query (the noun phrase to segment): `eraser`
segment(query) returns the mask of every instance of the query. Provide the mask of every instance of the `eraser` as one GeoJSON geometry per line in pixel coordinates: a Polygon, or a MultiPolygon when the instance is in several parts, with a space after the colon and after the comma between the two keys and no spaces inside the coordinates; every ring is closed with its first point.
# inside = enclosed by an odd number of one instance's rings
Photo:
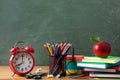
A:
{"type": "Polygon", "coordinates": [[[56,78],[60,78],[62,76],[59,74],[57,74],[56,78]]]}
{"type": "Polygon", "coordinates": [[[51,78],[55,77],[51,74],[47,75],[47,78],[51,78]]]}

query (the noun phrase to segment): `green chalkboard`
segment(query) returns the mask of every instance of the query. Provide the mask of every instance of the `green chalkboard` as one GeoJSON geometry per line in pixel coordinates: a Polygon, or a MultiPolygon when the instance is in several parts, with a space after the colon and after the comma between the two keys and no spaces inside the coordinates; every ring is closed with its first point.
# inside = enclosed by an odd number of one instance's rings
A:
{"type": "MultiPolygon", "coordinates": [[[[0,65],[8,65],[8,63],[10,56],[9,51],[16,41],[25,41],[29,43],[35,50],[35,54],[33,54],[35,58],[36,64],[37,65],[48,65],[49,63],[49,58],[47,53],[43,46],[46,42],[48,42],[52,44],[63,42],[68,42],[72,43],[75,49],[75,54],[86,55],[93,55],[92,51],[92,47],[93,43],[88,39],[92,36],[97,36],[101,37],[102,40],[110,42],[110,43],[112,47],[111,55],[115,55],[120,56],[120,0],[0,0],[0,65]]],[[[71,50],[70,52],[67,54],[71,54],[71,50]]]]}

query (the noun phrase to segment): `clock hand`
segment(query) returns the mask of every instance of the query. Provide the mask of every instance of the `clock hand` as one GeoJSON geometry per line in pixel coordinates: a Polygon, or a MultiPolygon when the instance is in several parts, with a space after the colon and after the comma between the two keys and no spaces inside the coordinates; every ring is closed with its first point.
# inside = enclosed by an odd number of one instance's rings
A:
{"type": "Polygon", "coordinates": [[[17,64],[16,66],[21,66],[19,65],[23,64],[24,61],[23,60],[24,55],[22,55],[22,62],[17,64]]]}
{"type": "Polygon", "coordinates": [[[19,66],[24,63],[22,62],[18,64],[15,66],[19,66]]]}
{"type": "Polygon", "coordinates": [[[20,63],[16,65],[16,67],[20,66],[22,63],[20,63]]]}
{"type": "Polygon", "coordinates": [[[22,63],[22,62],[16,65],[20,66],[22,63]]]}

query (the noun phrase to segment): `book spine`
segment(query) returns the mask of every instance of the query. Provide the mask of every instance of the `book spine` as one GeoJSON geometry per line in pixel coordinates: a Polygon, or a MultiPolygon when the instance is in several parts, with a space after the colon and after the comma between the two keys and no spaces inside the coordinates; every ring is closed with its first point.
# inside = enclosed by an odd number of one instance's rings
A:
{"type": "Polygon", "coordinates": [[[102,73],[98,73],[92,72],[94,73],[89,73],[89,77],[93,77],[106,78],[120,78],[120,74],[112,74],[102,73]]]}
{"type": "Polygon", "coordinates": [[[77,66],[79,67],[90,68],[102,69],[106,69],[107,68],[106,64],[93,64],[80,62],[77,62],[77,66]]]}
{"type": "Polygon", "coordinates": [[[88,68],[84,68],[84,71],[87,72],[109,72],[113,73],[118,72],[114,69],[94,69],[88,68]]]}

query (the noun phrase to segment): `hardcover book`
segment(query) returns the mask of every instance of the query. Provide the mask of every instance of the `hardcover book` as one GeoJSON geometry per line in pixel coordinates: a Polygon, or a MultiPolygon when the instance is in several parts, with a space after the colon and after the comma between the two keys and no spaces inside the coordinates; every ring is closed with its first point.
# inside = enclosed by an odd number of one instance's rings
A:
{"type": "Polygon", "coordinates": [[[120,73],[119,72],[117,73],[105,73],[101,72],[103,73],[99,72],[91,72],[90,74],[89,72],[89,77],[93,77],[106,78],[120,78],[120,73]]]}
{"type": "Polygon", "coordinates": [[[109,56],[106,58],[94,57],[87,56],[89,57],[85,56],[83,60],[82,58],[82,62],[93,62],[106,63],[112,63],[112,64],[116,63],[120,61],[120,57],[114,56],[109,56]]]}
{"type": "Polygon", "coordinates": [[[87,72],[107,72],[114,73],[118,71],[115,69],[110,68],[106,69],[96,69],[88,68],[84,68],[84,71],[87,72]]]}
{"type": "Polygon", "coordinates": [[[114,70],[120,71],[120,65],[115,66],[111,67],[111,69],[116,69],[114,70]]]}
{"type": "MultiPolygon", "coordinates": [[[[83,61],[81,60],[85,57],[82,55],[74,55],[74,61],[83,61]]],[[[66,60],[70,60],[70,62],[73,58],[72,55],[67,55],[66,58],[66,60]]]]}
{"type": "Polygon", "coordinates": [[[78,67],[91,68],[104,69],[105,69],[115,66],[120,65],[120,62],[113,64],[105,63],[93,62],[77,62],[77,65],[78,67]]]}

